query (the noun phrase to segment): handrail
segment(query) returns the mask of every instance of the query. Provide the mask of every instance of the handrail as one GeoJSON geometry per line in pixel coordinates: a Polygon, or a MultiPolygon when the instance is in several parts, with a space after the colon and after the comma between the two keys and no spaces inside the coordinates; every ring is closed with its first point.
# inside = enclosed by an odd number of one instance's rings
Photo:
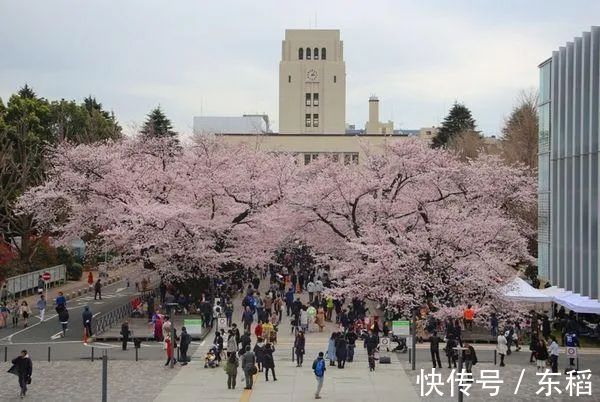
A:
{"type": "Polygon", "coordinates": [[[38,285],[39,276],[48,271],[51,275],[51,278],[48,284],[59,282],[66,282],[66,266],[63,264],[60,265],[54,266],[43,269],[12,277],[6,279],[7,291],[11,294],[17,294],[26,291],[37,289],[38,285]]]}
{"type": "Polygon", "coordinates": [[[124,318],[130,316],[133,310],[132,302],[138,299],[147,297],[150,295],[154,297],[156,296],[156,289],[152,289],[143,291],[138,295],[128,300],[128,302],[106,313],[101,315],[93,321],[94,331],[95,334],[100,334],[111,328],[116,323],[120,321],[124,318]]]}

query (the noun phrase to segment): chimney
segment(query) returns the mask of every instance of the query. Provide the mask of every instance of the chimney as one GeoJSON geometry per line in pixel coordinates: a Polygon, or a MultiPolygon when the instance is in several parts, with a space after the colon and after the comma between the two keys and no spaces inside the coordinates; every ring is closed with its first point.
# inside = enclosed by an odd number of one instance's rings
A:
{"type": "Polygon", "coordinates": [[[369,99],[369,120],[367,124],[366,130],[367,134],[378,134],[379,120],[379,100],[375,95],[371,95],[369,99]]]}

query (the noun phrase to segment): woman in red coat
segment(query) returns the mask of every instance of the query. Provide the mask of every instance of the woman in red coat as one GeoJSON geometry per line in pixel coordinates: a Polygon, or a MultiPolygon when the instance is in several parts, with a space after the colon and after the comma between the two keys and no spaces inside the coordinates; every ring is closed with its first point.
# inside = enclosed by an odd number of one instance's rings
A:
{"type": "Polygon", "coordinates": [[[167,360],[165,364],[167,367],[173,358],[173,344],[170,337],[166,337],[165,340],[166,348],[167,360]]]}
{"type": "Polygon", "coordinates": [[[87,282],[88,282],[90,289],[93,286],[94,282],[93,275],[91,271],[88,274],[87,282]]]}
{"type": "Polygon", "coordinates": [[[262,328],[262,321],[259,320],[256,326],[254,331],[257,338],[262,338],[263,331],[262,328]]]}

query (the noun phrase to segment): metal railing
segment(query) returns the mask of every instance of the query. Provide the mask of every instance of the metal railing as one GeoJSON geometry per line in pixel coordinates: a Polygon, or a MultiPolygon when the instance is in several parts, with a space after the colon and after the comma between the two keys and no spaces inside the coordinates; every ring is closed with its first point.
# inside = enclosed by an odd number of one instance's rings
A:
{"type": "Polygon", "coordinates": [[[50,272],[51,278],[48,284],[53,284],[67,281],[66,280],[66,266],[63,264],[24,274],[8,278],[6,282],[8,292],[15,295],[28,291],[35,291],[38,287],[39,276],[46,272],[50,272]]]}
{"type": "Polygon", "coordinates": [[[143,291],[138,295],[129,299],[128,302],[108,312],[101,315],[93,320],[94,334],[98,335],[103,333],[117,323],[121,321],[126,317],[130,317],[133,311],[133,302],[137,299],[143,299],[150,296],[155,297],[156,295],[156,289],[152,289],[143,291]]]}
{"type": "Polygon", "coordinates": [[[94,334],[100,334],[110,328],[116,323],[120,321],[124,318],[130,316],[132,311],[132,300],[130,300],[126,303],[106,313],[101,315],[95,319],[94,324],[94,334]]]}

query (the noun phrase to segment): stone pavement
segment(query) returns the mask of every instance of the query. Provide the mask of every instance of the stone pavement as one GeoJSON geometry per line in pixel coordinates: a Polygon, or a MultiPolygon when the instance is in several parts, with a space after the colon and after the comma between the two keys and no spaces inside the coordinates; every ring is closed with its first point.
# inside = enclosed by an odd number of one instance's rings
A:
{"type": "MultiPolygon", "coordinates": [[[[175,394],[178,401],[223,401],[298,402],[314,400],[316,382],[311,366],[319,351],[326,351],[328,338],[338,327],[333,323],[328,323],[323,333],[311,332],[306,336],[306,353],[303,367],[297,368],[292,356],[293,337],[290,333],[290,321],[284,314],[283,319],[279,326],[278,341],[275,354],[275,371],[279,381],[265,381],[264,373],[257,373],[253,390],[249,391],[242,390],[245,385],[242,369],[238,369],[237,386],[235,390],[228,390],[226,384],[227,377],[222,368],[208,369],[203,368],[203,358],[212,341],[212,334],[207,338],[205,343],[195,353],[191,364],[178,370],[177,374],[166,386],[154,401],[171,402],[175,394]]],[[[408,377],[396,356],[392,356],[392,365],[378,365],[376,372],[369,373],[365,349],[357,342],[355,361],[347,364],[345,369],[327,366],[324,385],[321,395],[326,401],[363,401],[376,402],[398,401],[400,394],[403,401],[420,401],[408,377]]],[[[240,317],[241,298],[234,301],[236,309],[234,318],[240,317]]],[[[253,335],[253,346],[256,339],[253,335]]],[[[308,297],[305,293],[303,300],[308,297]]]]}
{"type": "MultiPolygon", "coordinates": [[[[76,402],[101,401],[101,376],[102,362],[97,360],[93,362],[87,361],[64,361],[51,363],[34,361],[32,381],[25,401],[59,402],[69,401],[76,402]]],[[[122,361],[109,361],[108,372],[108,401],[151,401],[159,394],[165,385],[175,377],[177,370],[171,370],[162,366],[161,362],[156,361],[144,364],[122,361]]],[[[10,368],[10,363],[1,363],[0,368],[0,401],[20,401],[18,381],[17,377],[5,372],[10,368]]],[[[171,401],[178,400],[172,396],[171,401]]]]}

